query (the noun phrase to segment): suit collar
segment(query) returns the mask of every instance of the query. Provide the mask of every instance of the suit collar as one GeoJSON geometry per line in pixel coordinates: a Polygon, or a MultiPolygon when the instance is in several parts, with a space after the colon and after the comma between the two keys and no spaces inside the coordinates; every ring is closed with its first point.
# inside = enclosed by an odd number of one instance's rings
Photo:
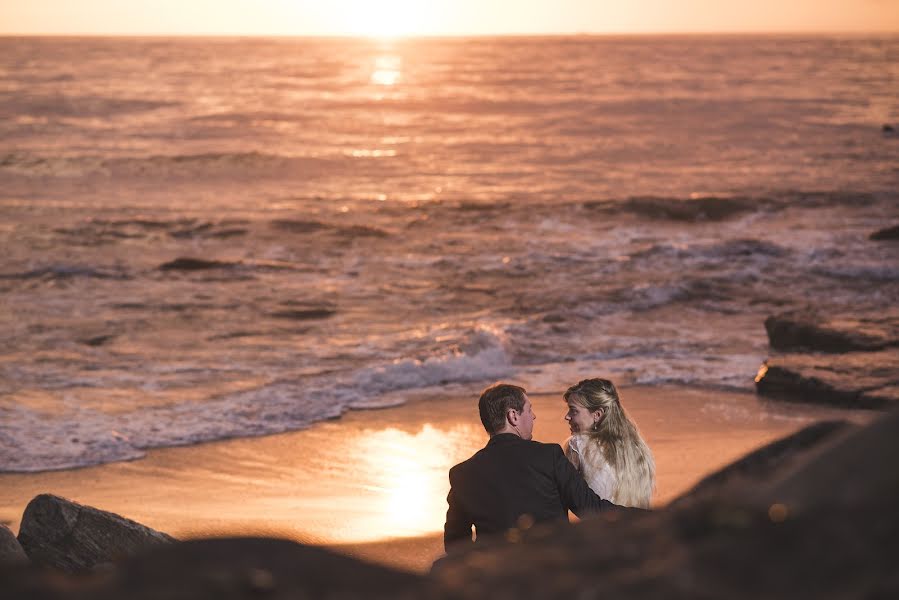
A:
{"type": "Polygon", "coordinates": [[[512,433],[501,433],[492,436],[488,441],[487,446],[502,445],[513,443],[517,441],[522,441],[522,438],[516,434],[512,433]]]}

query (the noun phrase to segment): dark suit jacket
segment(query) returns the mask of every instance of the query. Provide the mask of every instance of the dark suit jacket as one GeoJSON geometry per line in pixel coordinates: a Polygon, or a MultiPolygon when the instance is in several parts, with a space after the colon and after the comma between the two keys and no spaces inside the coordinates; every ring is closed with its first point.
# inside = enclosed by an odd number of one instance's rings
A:
{"type": "Polygon", "coordinates": [[[477,538],[505,532],[520,525],[519,519],[526,515],[525,519],[535,522],[566,518],[569,510],[580,516],[587,512],[616,507],[611,502],[599,498],[589,487],[579,472],[571,465],[558,444],[547,444],[525,440],[514,434],[499,434],[492,437],[486,446],[469,459],[453,467],[449,473],[451,487],[447,500],[449,505],[444,532],[444,543],[447,548],[457,542],[471,542],[471,526],[475,525],[477,538]]]}

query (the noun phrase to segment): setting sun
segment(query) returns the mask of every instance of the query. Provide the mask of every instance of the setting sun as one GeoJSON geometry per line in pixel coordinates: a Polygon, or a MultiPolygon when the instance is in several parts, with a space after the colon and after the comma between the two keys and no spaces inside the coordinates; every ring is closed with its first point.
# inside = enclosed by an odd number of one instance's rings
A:
{"type": "Polygon", "coordinates": [[[354,35],[378,38],[390,38],[413,35],[429,28],[428,18],[428,4],[414,0],[383,0],[375,3],[370,0],[351,0],[346,3],[347,11],[344,16],[346,30],[349,34],[354,35]]]}

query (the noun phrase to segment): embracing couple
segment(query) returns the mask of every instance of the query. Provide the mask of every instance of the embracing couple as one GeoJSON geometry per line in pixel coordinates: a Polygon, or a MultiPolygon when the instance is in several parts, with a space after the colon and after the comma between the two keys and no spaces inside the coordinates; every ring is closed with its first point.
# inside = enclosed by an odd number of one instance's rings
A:
{"type": "Polygon", "coordinates": [[[484,391],[479,400],[480,418],[490,437],[486,446],[469,459],[453,467],[449,473],[451,487],[447,500],[449,505],[444,532],[444,543],[448,551],[478,538],[518,531],[539,522],[567,518],[569,510],[579,517],[590,512],[627,507],[648,508],[654,485],[654,463],[651,452],[622,408],[614,383],[604,379],[587,379],[568,389],[563,397],[569,408],[565,417],[572,434],[564,446],[531,441],[536,416],[524,388],[508,384],[497,384],[484,391]]]}

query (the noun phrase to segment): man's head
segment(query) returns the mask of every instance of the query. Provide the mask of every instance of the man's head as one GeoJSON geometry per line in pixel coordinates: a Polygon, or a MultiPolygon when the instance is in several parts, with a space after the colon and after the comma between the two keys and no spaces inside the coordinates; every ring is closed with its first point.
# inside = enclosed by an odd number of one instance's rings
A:
{"type": "Polygon", "coordinates": [[[501,433],[514,433],[527,440],[532,439],[533,425],[536,418],[525,390],[521,387],[508,384],[496,384],[483,392],[479,400],[479,411],[481,420],[486,430],[491,436],[501,433]]]}

